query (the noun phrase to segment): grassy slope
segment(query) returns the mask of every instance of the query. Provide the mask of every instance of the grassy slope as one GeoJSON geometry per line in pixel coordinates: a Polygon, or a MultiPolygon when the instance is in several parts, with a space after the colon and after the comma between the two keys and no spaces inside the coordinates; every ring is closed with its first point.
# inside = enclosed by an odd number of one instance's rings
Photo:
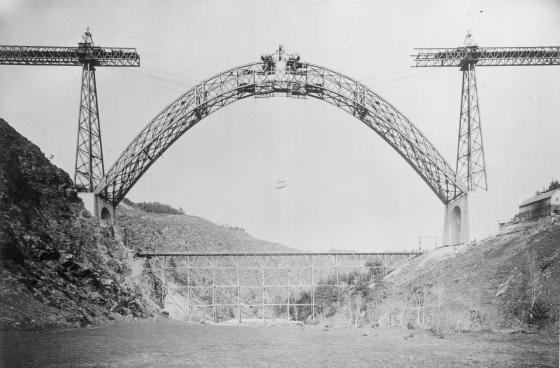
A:
{"type": "MultiPolygon", "coordinates": [[[[531,315],[536,304],[548,311],[549,322],[554,321],[560,307],[560,219],[550,219],[545,222],[510,226],[499,233],[480,242],[457,247],[443,247],[418,257],[389,275],[385,280],[388,296],[387,302],[396,305],[414,307],[416,298],[425,299],[426,313],[425,322],[429,325],[443,325],[459,329],[517,327],[532,321],[536,323],[535,316],[531,315]]],[[[409,318],[419,318],[414,311],[409,318]]]]}

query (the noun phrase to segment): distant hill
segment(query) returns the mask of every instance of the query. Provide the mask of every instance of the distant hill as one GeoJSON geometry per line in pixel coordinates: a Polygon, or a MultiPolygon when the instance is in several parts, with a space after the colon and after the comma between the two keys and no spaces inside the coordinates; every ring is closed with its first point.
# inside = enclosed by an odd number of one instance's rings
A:
{"type": "Polygon", "coordinates": [[[239,251],[258,252],[293,252],[299,250],[280,244],[254,238],[242,228],[219,225],[200,217],[190,215],[172,214],[163,214],[147,212],[132,202],[128,201],[121,204],[118,208],[118,221],[123,230],[125,241],[127,245],[139,251],[180,252],[235,252],[239,251]]]}

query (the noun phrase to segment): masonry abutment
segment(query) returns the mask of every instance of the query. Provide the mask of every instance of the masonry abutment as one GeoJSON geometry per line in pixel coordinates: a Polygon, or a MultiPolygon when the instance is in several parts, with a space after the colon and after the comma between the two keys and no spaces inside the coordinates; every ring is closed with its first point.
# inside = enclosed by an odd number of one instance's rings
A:
{"type": "Polygon", "coordinates": [[[455,245],[469,242],[470,238],[469,233],[469,218],[468,197],[467,195],[463,195],[446,205],[444,215],[443,245],[455,245]]]}
{"type": "Polygon", "coordinates": [[[112,204],[101,197],[92,193],[83,192],[78,194],[84,204],[85,209],[97,220],[102,224],[111,225],[116,224],[116,208],[112,204]]]}

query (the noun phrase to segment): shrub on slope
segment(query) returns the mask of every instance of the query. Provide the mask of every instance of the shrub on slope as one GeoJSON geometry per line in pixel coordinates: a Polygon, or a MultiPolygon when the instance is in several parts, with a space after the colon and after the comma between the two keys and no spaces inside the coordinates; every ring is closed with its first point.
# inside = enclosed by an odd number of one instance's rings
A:
{"type": "Polygon", "coordinates": [[[177,209],[169,205],[157,202],[137,202],[139,203],[132,204],[145,212],[163,214],[181,215],[186,213],[181,209],[177,209]]]}

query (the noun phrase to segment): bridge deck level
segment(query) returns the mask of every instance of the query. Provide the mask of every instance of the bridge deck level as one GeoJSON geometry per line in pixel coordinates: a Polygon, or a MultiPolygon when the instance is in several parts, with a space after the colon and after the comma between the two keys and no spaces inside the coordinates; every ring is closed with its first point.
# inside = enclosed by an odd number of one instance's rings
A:
{"type": "Polygon", "coordinates": [[[175,252],[143,252],[137,253],[137,256],[142,257],[151,257],[190,256],[210,257],[229,256],[248,256],[252,257],[269,256],[346,256],[417,256],[423,254],[423,252],[419,251],[417,252],[241,252],[223,253],[219,252],[213,253],[175,252]]]}

